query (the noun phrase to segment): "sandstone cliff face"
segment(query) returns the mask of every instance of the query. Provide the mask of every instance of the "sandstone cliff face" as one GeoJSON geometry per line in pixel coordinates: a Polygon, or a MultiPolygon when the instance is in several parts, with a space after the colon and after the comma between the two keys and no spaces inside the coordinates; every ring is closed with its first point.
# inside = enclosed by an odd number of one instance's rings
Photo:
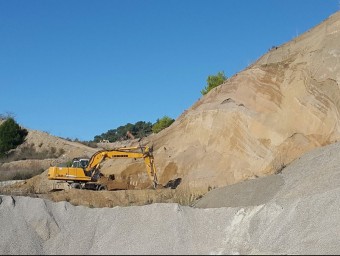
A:
{"type": "Polygon", "coordinates": [[[182,186],[204,189],[232,184],[251,178],[279,172],[282,167],[311,149],[337,141],[340,137],[339,110],[340,106],[340,13],[339,11],[311,30],[283,45],[272,49],[252,65],[229,79],[222,85],[209,92],[178,118],[171,126],[155,136],[149,138],[154,143],[157,168],[161,182],[178,177],[183,177],[182,186]]]}

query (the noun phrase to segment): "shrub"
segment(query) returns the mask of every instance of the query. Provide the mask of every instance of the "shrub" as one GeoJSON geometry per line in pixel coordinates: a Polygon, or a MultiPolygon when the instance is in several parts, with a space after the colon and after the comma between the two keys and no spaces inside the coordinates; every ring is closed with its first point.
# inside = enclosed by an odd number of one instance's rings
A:
{"type": "Polygon", "coordinates": [[[162,117],[164,118],[159,119],[158,118],[156,122],[152,127],[152,131],[155,133],[157,133],[171,125],[175,120],[167,116],[162,117]]]}
{"type": "Polygon", "coordinates": [[[28,144],[28,142],[20,147],[20,150],[12,151],[8,153],[6,158],[1,159],[1,162],[8,162],[20,160],[35,159],[57,158],[64,154],[65,153],[65,149],[61,148],[60,147],[58,151],[55,147],[52,147],[48,149],[46,148],[41,151],[37,151],[33,143],[28,144]]]}
{"type": "Polygon", "coordinates": [[[127,134],[130,133],[135,138],[141,138],[150,135],[152,132],[152,126],[151,122],[139,121],[134,124],[128,123],[125,125],[120,126],[117,128],[108,130],[106,133],[102,133],[101,135],[96,135],[94,138],[94,142],[99,142],[103,140],[107,140],[111,142],[112,142],[131,139],[130,138],[127,134]]]}
{"type": "Polygon", "coordinates": [[[224,73],[223,70],[222,72],[218,72],[216,75],[212,75],[208,76],[207,80],[207,84],[203,90],[201,90],[201,94],[203,95],[207,94],[210,90],[222,84],[227,78],[224,73]]]}
{"type": "Polygon", "coordinates": [[[29,132],[25,129],[21,128],[11,116],[7,120],[0,125],[0,157],[1,157],[5,156],[8,151],[12,149],[14,149],[19,145],[23,143],[28,133],[29,132]]]}

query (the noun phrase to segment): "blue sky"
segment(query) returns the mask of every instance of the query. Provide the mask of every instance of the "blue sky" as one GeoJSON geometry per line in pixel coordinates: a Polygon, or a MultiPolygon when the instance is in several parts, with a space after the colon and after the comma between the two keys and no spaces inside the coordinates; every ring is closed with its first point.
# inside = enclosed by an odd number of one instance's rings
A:
{"type": "Polygon", "coordinates": [[[223,70],[227,78],[241,71],[264,54],[273,46],[278,46],[311,29],[340,9],[340,0],[157,0],[0,0],[0,114],[12,114],[20,125],[26,128],[48,132],[53,135],[71,139],[92,140],[95,136],[125,124],[140,121],[153,122],[166,115],[175,119],[196,102],[201,96],[200,92],[206,84],[207,77],[223,70]]]}

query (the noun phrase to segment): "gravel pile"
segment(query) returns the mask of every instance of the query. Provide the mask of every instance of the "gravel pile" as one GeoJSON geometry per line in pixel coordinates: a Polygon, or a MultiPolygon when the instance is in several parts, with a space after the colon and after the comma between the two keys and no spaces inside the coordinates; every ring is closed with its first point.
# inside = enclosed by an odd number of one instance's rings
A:
{"type": "Polygon", "coordinates": [[[0,254],[181,254],[340,254],[340,144],[336,143],[310,152],[294,162],[278,175],[253,180],[211,191],[192,207],[186,207],[175,204],[154,204],[137,207],[91,208],[81,206],[74,206],[66,202],[55,203],[44,199],[23,197],[0,196],[0,254]]]}

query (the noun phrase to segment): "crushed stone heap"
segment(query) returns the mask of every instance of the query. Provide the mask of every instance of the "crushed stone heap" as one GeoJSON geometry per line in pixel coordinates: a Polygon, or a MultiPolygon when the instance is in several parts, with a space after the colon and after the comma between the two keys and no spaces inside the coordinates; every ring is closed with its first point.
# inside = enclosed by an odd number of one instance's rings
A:
{"type": "Polygon", "coordinates": [[[66,202],[55,203],[47,200],[37,198],[0,196],[0,254],[142,254],[316,254],[337,254],[340,250],[339,238],[340,218],[339,210],[340,200],[340,142],[312,151],[295,161],[275,177],[281,182],[274,182],[271,188],[264,188],[273,183],[271,179],[264,177],[229,186],[211,191],[196,204],[196,208],[174,204],[154,204],[143,206],[104,208],[90,208],[82,206],[74,206],[66,202]],[[259,183],[264,189],[263,194],[259,189],[259,183]],[[199,207],[217,207],[215,208],[197,208],[199,207]],[[240,201],[233,201],[237,196],[240,201]],[[222,199],[229,195],[230,199],[222,199]]]}

